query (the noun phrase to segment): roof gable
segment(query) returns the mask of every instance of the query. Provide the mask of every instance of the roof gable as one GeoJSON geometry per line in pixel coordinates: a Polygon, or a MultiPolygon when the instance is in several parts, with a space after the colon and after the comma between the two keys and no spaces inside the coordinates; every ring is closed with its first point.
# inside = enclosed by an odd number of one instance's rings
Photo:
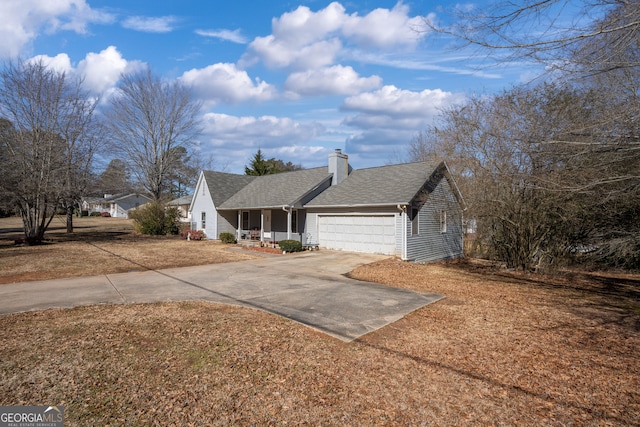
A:
{"type": "Polygon", "coordinates": [[[225,209],[243,209],[276,208],[284,206],[293,206],[300,202],[303,198],[320,186],[331,177],[327,167],[319,167],[256,177],[248,184],[221,204],[218,208],[225,209]]]}
{"type": "Polygon", "coordinates": [[[208,188],[215,207],[219,206],[255,179],[257,177],[214,171],[202,171],[208,188]]]}

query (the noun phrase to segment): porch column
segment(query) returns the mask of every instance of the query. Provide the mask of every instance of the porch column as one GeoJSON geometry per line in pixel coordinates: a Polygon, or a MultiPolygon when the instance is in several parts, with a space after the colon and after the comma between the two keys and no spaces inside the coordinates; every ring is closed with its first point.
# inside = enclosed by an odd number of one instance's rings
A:
{"type": "Polygon", "coordinates": [[[241,240],[241,235],[242,217],[242,211],[239,210],[238,213],[238,218],[236,234],[236,240],[239,241],[241,240]]]}
{"type": "Polygon", "coordinates": [[[283,206],[282,209],[283,211],[287,212],[287,239],[290,240],[291,238],[291,223],[292,213],[292,209],[291,207],[283,206]]]}

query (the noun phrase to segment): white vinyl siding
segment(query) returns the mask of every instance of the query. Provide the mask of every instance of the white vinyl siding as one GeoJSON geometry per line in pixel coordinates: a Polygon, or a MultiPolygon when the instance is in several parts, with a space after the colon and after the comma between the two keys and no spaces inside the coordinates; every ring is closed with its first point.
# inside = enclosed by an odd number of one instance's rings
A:
{"type": "Polygon", "coordinates": [[[407,226],[407,259],[420,262],[429,262],[460,257],[463,253],[462,236],[462,213],[458,203],[446,179],[442,179],[430,194],[418,213],[419,219],[419,226],[418,235],[413,235],[410,220],[407,226]]]}
{"type": "Polygon", "coordinates": [[[194,225],[200,230],[204,231],[208,239],[218,239],[218,233],[216,221],[212,219],[217,217],[215,207],[210,195],[205,181],[201,175],[197,185],[194,199],[191,206],[192,218],[192,225],[194,225]],[[205,224],[202,224],[203,220],[205,224]]]}

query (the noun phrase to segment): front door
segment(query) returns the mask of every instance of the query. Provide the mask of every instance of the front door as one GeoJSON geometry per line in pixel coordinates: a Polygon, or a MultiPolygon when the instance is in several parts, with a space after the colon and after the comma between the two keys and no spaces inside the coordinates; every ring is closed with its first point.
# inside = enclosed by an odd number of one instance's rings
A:
{"type": "Polygon", "coordinates": [[[242,211],[241,216],[241,230],[246,231],[250,230],[249,229],[249,212],[247,211],[242,211]]]}
{"type": "Polygon", "coordinates": [[[263,239],[268,241],[272,240],[271,231],[271,210],[264,209],[266,210],[262,210],[262,223],[263,239]]]}

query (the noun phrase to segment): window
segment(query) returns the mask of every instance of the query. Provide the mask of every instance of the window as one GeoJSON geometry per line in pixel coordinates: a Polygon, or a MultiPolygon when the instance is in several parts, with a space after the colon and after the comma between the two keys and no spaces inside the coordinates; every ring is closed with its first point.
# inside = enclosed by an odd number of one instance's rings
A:
{"type": "Polygon", "coordinates": [[[442,233],[446,233],[447,231],[447,214],[445,210],[441,210],[440,213],[440,232],[442,233]]]}
{"type": "Polygon", "coordinates": [[[201,228],[204,229],[206,228],[206,212],[201,212],[201,228]]]}
{"type": "Polygon", "coordinates": [[[416,207],[411,207],[410,213],[411,225],[411,234],[414,235],[418,235],[419,233],[419,209],[416,207]]]}
{"type": "Polygon", "coordinates": [[[291,213],[291,231],[295,233],[297,233],[297,210],[293,210],[291,213]]]}

